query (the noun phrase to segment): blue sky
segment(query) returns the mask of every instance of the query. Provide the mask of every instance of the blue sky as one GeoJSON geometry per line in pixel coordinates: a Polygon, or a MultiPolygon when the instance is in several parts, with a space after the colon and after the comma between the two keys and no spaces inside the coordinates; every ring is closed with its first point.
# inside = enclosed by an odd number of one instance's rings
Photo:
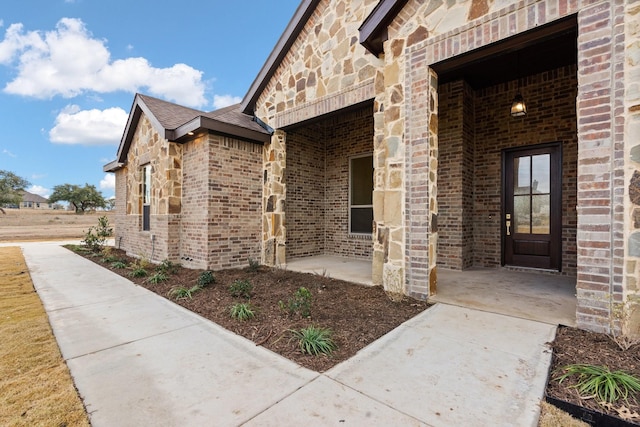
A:
{"type": "Polygon", "coordinates": [[[114,196],[113,175],[102,172],[102,165],[114,159],[135,93],[139,92],[204,111],[209,111],[237,102],[243,97],[298,6],[300,0],[182,0],[174,2],[151,0],[2,0],[0,13],[0,169],[11,171],[31,182],[29,191],[47,197],[56,184],[93,184],[107,197],[114,196]]]}

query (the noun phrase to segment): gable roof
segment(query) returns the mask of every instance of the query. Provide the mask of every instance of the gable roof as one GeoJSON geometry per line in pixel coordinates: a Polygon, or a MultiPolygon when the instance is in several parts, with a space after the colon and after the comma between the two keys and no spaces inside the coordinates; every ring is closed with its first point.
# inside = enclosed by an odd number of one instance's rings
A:
{"type": "Polygon", "coordinates": [[[247,92],[241,103],[241,111],[245,114],[253,115],[257,99],[264,89],[293,44],[311,15],[314,11],[320,0],[302,0],[292,18],[279,39],[271,53],[247,92]]]}
{"type": "Polygon", "coordinates": [[[141,116],[143,112],[161,136],[169,141],[183,143],[192,139],[192,135],[201,131],[213,132],[259,143],[267,143],[270,139],[270,133],[251,117],[241,113],[239,104],[209,112],[205,112],[183,106],[145,95],[136,93],[118,150],[116,159],[103,167],[104,172],[114,172],[122,167],[126,162],[127,155],[141,116]]]}
{"type": "MultiPolygon", "coordinates": [[[[321,0],[302,0],[294,15],[258,74],[241,103],[241,111],[245,114],[253,115],[258,98],[272,77],[319,3],[321,0]]],[[[360,35],[359,40],[362,45],[373,54],[378,55],[383,52],[383,42],[387,40],[387,26],[406,4],[408,0],[379,0],[378,4],[364,21],[359,29],[360,35]]]]}
{"type": "Polygon", "coordinates": [[[48,199],[45,198],[39,195],[31,193],[26,191],[22,191],[22,201],[25,202],[45,203],[49,203],[48,199]]]}

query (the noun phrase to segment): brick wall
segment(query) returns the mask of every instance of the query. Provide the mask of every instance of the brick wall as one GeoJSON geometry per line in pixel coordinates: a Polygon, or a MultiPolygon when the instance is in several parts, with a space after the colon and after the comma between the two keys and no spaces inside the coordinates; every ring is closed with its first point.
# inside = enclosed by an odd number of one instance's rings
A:
{"type": "Polygon", "coordinates": [[[473,199],[474,165],[473,161],[475,125],[474,120],[475,115],[472,88],[462,81],[442,85],[438,87],[439,103],[439,115],[438,202],[438,243],[437,264],[442,267],[459,270],[473,266],[473,199]]]}
{"type": "Polygon", "coordinates": [[[183,150],[183,179],[182,202],[183,206],[180,224],[180,262],[185,266],[192,268],[206,268],[207,262],[208,226],[207,228],[208,217],[209,181],[208,162],[210,154],[209,136],[205,135],[185,144],[183,150]]]}
{"type": "Polygon", "coordinates": [[[371,107],[351,113],[337,116],[326,123],[326,231],[325,253],[342,256],[365,259],[370,259],[372,252],[372,244],[370,236],[363,237],[349,234],[348,210],[349,184],[349,165],[350,157],[366,154],[373,154],[373,115],[371,107]]]}
{"type": "Polygon", "coordinates": [[[287,242],[287,258],[326,254],[365,259],[371,258],[372,245],[370,236],[349,235],[348,212],[349,160],[352,156],[372,153],[373,123],[371,107],[356,111],[334,116],[318,122],[291,130],[287,134],[286,206],[287,242]]]}
{"type": "Polygon", "coordinates": [[[263,149],[261,145],[217,135],[209,135],[209,143],[210,155],[208,163],[209,178],[208,185],[209,198],[207,204],[209,212],[208,227],[208,258],[207,267],[214,269],[248,265],[248,259],[259,260],[261,256],[262,208],[262,159],[263,149]]]}
{"type": "Polygon", "coordinates": [[[184,168],[183,209],[180,225],[180,259],[182,264],[191,268],[218,269],[248,265],[248,258],[260,260],[261,206],[262,184],[262,146],[218,135],[206,135],[196,140],[185,144],[183,158],[184,168]]]}
{"type": "Polygon", "coordinates": [[[326,155],[324,129],[322,124],[314,124],[298,128],[287,133],[287,168],[285,174],[285,181],[287,185],[286,213],[287,233],[287,258],[303,257],[324,254],[325,250],[325,181],[326,155]]]}

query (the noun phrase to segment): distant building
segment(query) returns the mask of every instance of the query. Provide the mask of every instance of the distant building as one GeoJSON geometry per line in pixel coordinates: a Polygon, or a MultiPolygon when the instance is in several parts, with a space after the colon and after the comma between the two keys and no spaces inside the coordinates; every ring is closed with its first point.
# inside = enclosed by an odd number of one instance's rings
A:
{"type": "Polygon", "coordinates": [[[45,198],[36,194],[30,193],[26,191],[22,191],[22,200],[19,205],[19,209],[53,209],[53,204],[49,203],[48,199],[45,198]]]}

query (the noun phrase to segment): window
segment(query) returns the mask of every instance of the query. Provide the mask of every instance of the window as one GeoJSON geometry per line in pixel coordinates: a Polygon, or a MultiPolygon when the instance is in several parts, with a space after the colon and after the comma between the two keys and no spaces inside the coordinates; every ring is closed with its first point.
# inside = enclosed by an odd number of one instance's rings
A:
{"type": "Polygon", "coordinates": [[[364,156],[350,158],[349,203],[349,232],[352,234],[368,234],[372,233],[373,213],[372,196],[373,192],[373,155],[366,155],[364,156]]]}
{"type": "Polygon", "coordinates": [[[150,214],[151,192],[151,164],[147,164],[142,167],[142,220],[142,227],[143,231],[150,231],[150,214]]]}

